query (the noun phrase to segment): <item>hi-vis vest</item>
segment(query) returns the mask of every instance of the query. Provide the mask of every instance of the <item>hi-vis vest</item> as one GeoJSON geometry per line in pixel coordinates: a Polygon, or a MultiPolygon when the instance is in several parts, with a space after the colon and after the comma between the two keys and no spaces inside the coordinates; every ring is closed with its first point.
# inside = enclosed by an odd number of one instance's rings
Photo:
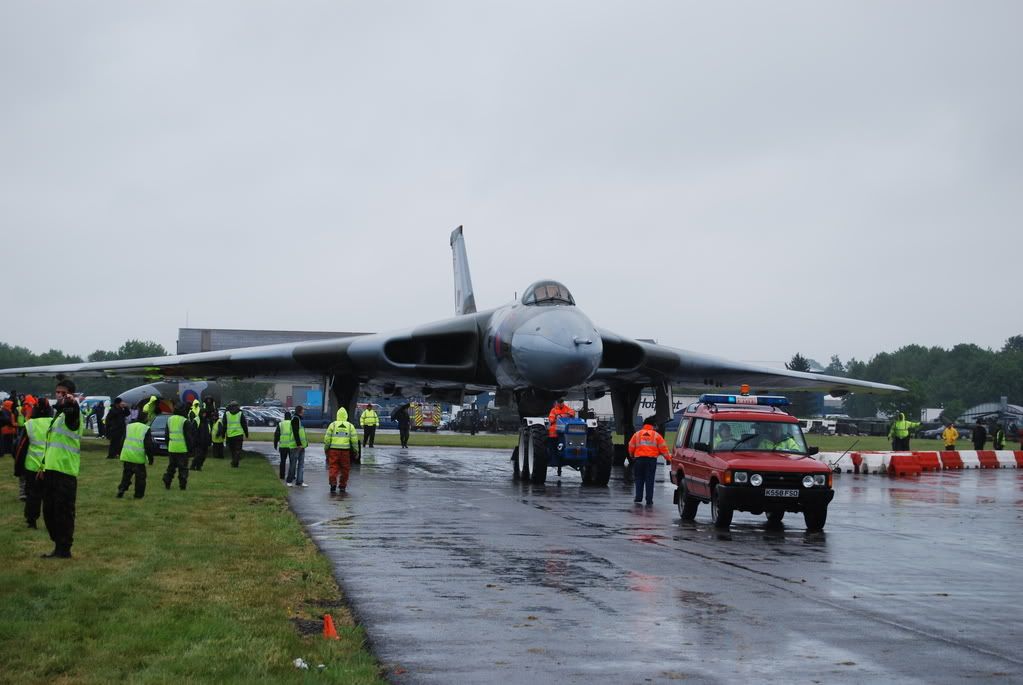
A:
{"type": "Polygon", "coordinates": [[[45,451],[46,445],[46,436],[53,419],[49,417],[29,419],[26,425],[26,430],[29,441],[29,445],[25,461],[25,469],[29,471],[36,472],[40,469],[45,451]]]}
{"type": "Polygon", "coordinates": [[[368,409],[363,411],[360,417],[360,425],[364,427],[375,427],[379,425],[379,416],[373,409],[368,409]]]}
{"type": "Polygon", "coordinates": [[[167,423],[169,434],[168,452],[172,454],[182,454],[188,452],[187,444],[185,439],[184,426],[188,419],[179,415],[175,414],[168,419],[167,423]]]}
{"type": "Polygon", "coordinates": [[[304,426],[301,422],[301,419],[299,419],[298,447],[304,448],[308,446],[309,444],[304,426]]]}
{"type": "Polygon", "coordinates": [[[280,432],[279,447],[288,449],[297,447],[293,430],[291,419],[287,419],[279,423],[280,432]]]}
{"type": "Polygon", "coordinates": [[[357,436],[354,426],[348,422],[341,422],[335,421],[329,425],[324,436],[324,444],[326,449],[340,449],[347,450],[352,448],[357,438],[357,436]]]}
{"type": "Polygon", "coordinates": [[[80,415],[78,431],[71,430],[66,424],[66,417],[61,413],[52,422],[47,433],[42,467],[43,471],[56,471],[75,477],[79,476],[80,462],[80,442],[85,426],[84,417],[80,415]]]}
{"type": "Polygon", "coordinates": [[[213,425],[211,438],[213,443],[219,444],[223,443],[225,438],[220,435],[220,428],[222,424],[222,420],[218,418],[214,425],[213,425]]]}
{"type": "Polygon", "coordinates": [[[651,457],[655,458],[663,454],[667,459],[668,455],[668,450],[666,444],[661,436],[651,427],[644,426],[641,430],[634,434],[629,443],[629,450],[632,455],[637,458],[647,458],[651,457]]]}
{"type": "Polygon", "coordinates": [[[144,422],[134,422],[128,426],[124,442],[120,456],[120,460],[126,462],[144,464],[146,460],[146,456],[144,446],[145,435],[150,429],[149,425],[144,422]]]}
{"type": "Polygon", "coordinates": [[[244,435],[244,430],[241,424],[242,412],[234,413],[229,411],[225,413],[227,429],[226,430],[226,437],[229,438],[244,435]]]}

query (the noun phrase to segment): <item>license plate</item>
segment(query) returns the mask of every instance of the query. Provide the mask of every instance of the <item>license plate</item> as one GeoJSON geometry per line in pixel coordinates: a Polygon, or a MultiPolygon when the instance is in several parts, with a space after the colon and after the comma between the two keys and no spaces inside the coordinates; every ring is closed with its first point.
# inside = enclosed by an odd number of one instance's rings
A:
{"type": "Polygon", "coordinates": [[[770,497],[782,497],[799,498],[799,489],[773,489],[769,488],[764,491],[765,496],[770,497]]]}

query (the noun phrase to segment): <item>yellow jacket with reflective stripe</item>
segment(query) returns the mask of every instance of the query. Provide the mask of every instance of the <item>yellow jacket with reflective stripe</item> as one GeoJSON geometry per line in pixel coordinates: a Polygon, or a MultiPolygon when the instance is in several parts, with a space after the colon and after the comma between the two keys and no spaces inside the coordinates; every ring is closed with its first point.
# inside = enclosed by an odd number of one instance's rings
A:
{"type": "Polygon", "coordinates": [[[174,454],[183,454],[188,452],[188,448],[184,431],[184,427],[188,420],[186,417],[175,414],[168,418],[167,424],[169,439],[167,448],[169,453],[174,454]]]}
{"type": "Polygon", "coordinates": [[[229,438],[244,435],[244,430],[241,423],[242,412],[233,413],[230,411],[225,412],[226,428],[226,437],[229,438]]]}
{"type": "Polygon", "coordinates": [[[346,421],[342,422],[335,421],[330,424],[327,429],[324,436],[324,444],[326,449],[354,449],[357,441],[357,432],[353,424],[346,421]]]}
{"type": "Polygon", "coordinates": [[[120,460],[126,462],[144,464],[147,459],[144,447],[145,436],[150,430],[150,426],[144,422],[133,422],[127,427],[124,443],[121,450],[120,460]]]}
{"type": "Polygon", "coordinates": [[[280,433],[279,436],[279,448],[294,448],[298,446],[293,433],[292,419],[282,420],[279,424],[280,433]]]}
{"type": "Polygon", "coordinates": [[[29,442],[28,450],[25,460],[25,469],[29,471],[36,472],[40,469],[45,451],[46,445],[46,436],[53,419],[49,417],[40,417],[42,418],[29,419],[26,425],[26,431],[29,442]]]}
{"type": "Polygon", "coordinates": [[[42,466],[42,471],[57,471],[75,477],[79,476],[80,464],[80,446],[81,436],[84,432],[85,422],[84,415],[79,417],[79,428],[76,432],[67,427],[65,417],[62,413],[52,421],[46,436],[46,443],[42,466]]]}

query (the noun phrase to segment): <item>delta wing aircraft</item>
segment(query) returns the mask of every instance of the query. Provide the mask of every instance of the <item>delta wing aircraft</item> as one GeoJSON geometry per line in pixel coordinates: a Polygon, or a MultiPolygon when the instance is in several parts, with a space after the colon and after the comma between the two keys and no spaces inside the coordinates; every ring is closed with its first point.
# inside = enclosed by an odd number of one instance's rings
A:
{"type": "Polygon", "coordinates": [[[806,390],[841,395],[851,392],[890,393],[904,388],[872,382],[758,366],[626,337],[594,325],[577,304],[566,286],[555,280],[541,280],[530,285],[516,302],[477,312],[461,225],[450,236],[454,265],[455,317],[402,330],[309,341],[151,358],[2,369],[0,377],[39,376],[143,376],[148,380],[241,378],[322,380],[338,404],[347,408],[352,416],[360,394],[377,396],[422,395],[442,401],[461,402],[462,396],[495,389],[499,404],[515,398],[521,416],[546,416],[558,395],[592,400],[610,394],[617,428],[628,439],[634,431],[632,421],[642,390],[653,388],[659,421],[670,419],[671,388],[690,390],[738,389],[745,383],[758,390],[806,390]]]}

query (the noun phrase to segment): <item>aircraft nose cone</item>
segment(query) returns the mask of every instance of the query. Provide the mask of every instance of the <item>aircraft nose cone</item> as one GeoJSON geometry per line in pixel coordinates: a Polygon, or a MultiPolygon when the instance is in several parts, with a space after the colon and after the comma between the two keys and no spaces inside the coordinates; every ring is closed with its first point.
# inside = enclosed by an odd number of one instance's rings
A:
{"type": "Polygon", "coordinates": [[[598,367],[602,356],[602,341],[587,317],[576,310],[568,308],[557,308],[533,317],[526,322],[516,331],[512,341],[512,357],[520,373],[534,387],[555,391],[568,389],[580,385],[590,378],[598,367]]]}

